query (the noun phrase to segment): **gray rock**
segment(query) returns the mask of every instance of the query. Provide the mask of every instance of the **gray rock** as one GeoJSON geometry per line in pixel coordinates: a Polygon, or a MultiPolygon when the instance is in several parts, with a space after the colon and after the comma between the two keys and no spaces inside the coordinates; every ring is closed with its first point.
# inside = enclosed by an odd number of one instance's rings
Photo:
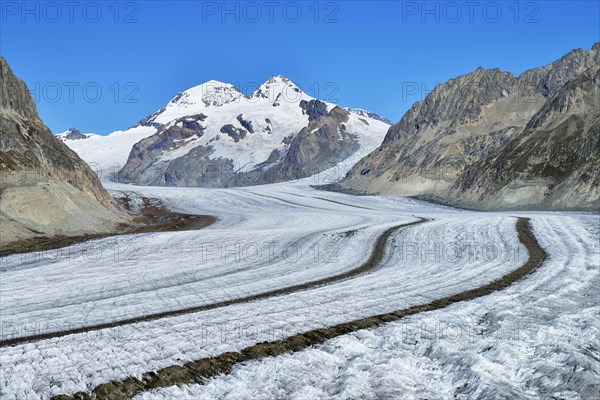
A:
{"type": "Polygon", "coordinates": [[[163,125],[154,121],[156,117],[165,111],[164,107],[154,113],[144,118],[137,123],[134,127],[142,126],[159,128],[163,125]]]}
{"type": "Polygon", "coordinates": [[[241,114],[236,117],[236,118],[245,129],[250,133],[254,133],[254,130],[252,126],[252,122],[250,121],[244,120],[243,115],[241,114]]]}
{"type": "Polygon", "coordinates": [[[171,123],[162,127],[156,134],[142,140],[134,145],[131,151],[126,164],[119,172],[116,178],[119,182],[154,185],[158,182],[164,182],[163,175],[168,163],[158,161],[159,157],[167,151],[177,149],[184,140],[195,140],[203,135],[205,129],[201,123],[207,118],[204,114],[198,114],[194,115],[182,117],[171,123]]]}
{"type": "Polygon", "coordinates": [[[533,116],[519,135],[501,147],[499,151],[465,168],[452,187],[449,198],[466,203],[484,203],[496,208],[509,208],[512,203],[518,203],[526,208],[600,210],[599,190],[600,178],[600,65],[596,65],[570,80],[533,116]],[[502,201],[498,201],[500,192],[502,201]]]}
{"type": "Polygon", "coordinates": [[[299,106],[303,109],[303,113],[307,114],[309,117],[309,122],[323,116],[327,115],[327,106],[325,103],[318,100],[311,100],[307,102],[305,99],[299,102],[299,106]]]}
{"type": "MultiPolygon", "coordinates": [[[[396,124],[390,128],[381,146],[354,166],[340,185],[351,190],[363,192],[414,196],[481,209],[521,208],[588,209],[598,202],[598,189],[580,184],[575,178],[547,179],[550,172],[571,176],[573,168],[561,161],[557,167],[555,157],[572,162],[585,171],[593,160],[589,154],[595,125],[591,122],[600,114],[594,92],[581,87],[566,94],[563,90],[586,78],[600,62],[600,43],[596,43],[590,51],[574,50],[550,65],[527,71],[517,77],[497,69],[488,70],[481,68],[437,86],[423,101],[415,103],[396,124]],[[575,147],[568,151],[556,145],[561,137],[570,137],[565,133],[556,136],[556,142],[541,139],[552,132],[539,130],[540,113],[557,103],[566,108],[566,96],[579,104],[568,109],[567,115],[556,113],[546,121],[548,129],[565,125],[579,132],[575,147]],[[522,164],[512,162],[516,156],[524,157],[532,147],[537,147],[535,160],[542,160],[536,168],[523,168],[522,164]],[[572,188],[577,195],[565,196],[572,188]],[[509,189],[509,180],[515,189],[509,189]]],[[[591,170],[583,176],[591,176],[591,170]]]]}
{"type": "Polygon", "coordinates": [[[80,132],[78,129],[73,128],[69,128],[69,129],[64,136],[64,140],[78,140],[87,139],[88,137],[80,132]]]}
{"type": "Polygon", "coordinates": [[[272,123],[270,119],[269,118],[265,118],[266,127],[262,130],[265,132],[271,134],[273,131],[272,123]]]}
{"type": "Polygon", "coordinates": [[[221,133],[225,133],[233,139],[235,143],[238,143],[242,138],[246,137],[247,131],[241,128],[237,128],[231,124],[228,124],[223,126],[220,130],[221,133]]]}
{"type": "Polygon", "coordinates": [[[313,120],[296,135],[292,138],[287,151],[283,154],[272,153],[268,160],[259,166],[263,170],[263,174],[258,174],[254,171],[252,177],[243,176],[246,182],[252,180],[249,184],[257,184],[278,182],[307,177],[323,171],[332,167],[358,150],[359,145],[357,136],[347,133],[344,123],[348,121],[349,112],[338,107],[334,107],[330,112],[313,120]],[[275,160],[276,154],[280,157],[275,160]]]}
{"type": "Polygon", "coordinates": [[[127,214],[121,210],[101,185],[97,176],[84,161],[52,134],[39,117],[33,100],[25,84],[13,74],[5,59],[0,56],[0,229],[3,243],[43,234],[48,235],[61,234],[65,235],[112,231],[118,223],[128,220],[127,214]]]}

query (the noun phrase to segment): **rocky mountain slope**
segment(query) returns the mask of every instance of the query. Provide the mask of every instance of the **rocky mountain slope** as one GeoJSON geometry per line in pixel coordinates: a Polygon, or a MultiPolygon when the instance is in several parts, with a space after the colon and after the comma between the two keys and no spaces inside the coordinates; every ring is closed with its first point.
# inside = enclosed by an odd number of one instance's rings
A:
{"type": "Polygon", "coordinates": [[[115,228],[117,224],[128,221],[129,215],[120,209],[101,185],[95,173],[76,154],[54,137],[38,116],[35,104],[24,82],[15,77],[4,58],[0,58],[0,243],[4,245],[20,239],[26,239],[42,235],[68,235],[109,232],[115,228]]]}
{"type": "Polygon", "coordinates": [[[597,209],[599,205],[598,180],[598,121],[600,110],[598,91],[597,68],[600,63],[600,43],[596,43],[589,51],[573,50],[552,64],[527,71],[516,77],[510,73],[480,68],[436,87],[423,101],[415,103],[396,125],[390,128],[382,145],[355,165],[338,187],[343,190],[374,194],[407,195],[480,209],[597,209]]]}
{"type": "Polygon", "coordinates": [[[367,153],[380,144],[389,126],[383,117],[363,110],[345,109],[310,97],[286,77],[274,75],[247,97],[233,85],[216,81],[209,81],[178,94],[163,108],[143,119],[133,128],[111,134],[106,137],[94,136],[84,140],[66,140],[65,143],[75,150],[85,160],[101,169],[111,168],[114,180],[145,185],[218,187],[241,186],[290,180],[310,176],[331,167],[359,150],[367,153]]]}

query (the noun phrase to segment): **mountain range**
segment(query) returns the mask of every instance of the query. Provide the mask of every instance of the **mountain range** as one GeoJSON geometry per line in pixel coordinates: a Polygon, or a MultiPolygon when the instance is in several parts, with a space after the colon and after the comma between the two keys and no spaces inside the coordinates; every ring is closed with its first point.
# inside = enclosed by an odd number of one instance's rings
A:
{"type": "Polygon", "coordinates": [[[439,85],[422,101],[415,103],[399,122],[390,128],[381,146],[355,165],[334,189],[356,193],[411,196],[469,208],[488,210],[517,209],[534,209],[599,210],[600,178],[600,93],[599,86],[600,43],[596,43],[589,51],[575,49],[551,64],[526,71],[518,76],[495,69],[482,68],[439,85]]]}
{"type": "Polygon", "coordinates": [[[549,65],[528,70],[517,76],[497,69],[479,69],[439,85],[421,101],[414,104],[397,123],[390,127],[385,118],[365,110],[344,108],[310,97],[285,76],[273,76],[252,93],[244,96],[234,85],[216,81],[209,81],[178,94],[164,107],[144,118],[133,127],[104,136],[70,130],[59,137],[97,170],[110,170],[113,180],[141,185],[218,187],[242,186],[287,181],[311,176],[349,160],[356,162],[341,181],[325,188],[355,193],[410,196],[462,207],[485,210],[529,209],[596,210],[600,207],[599,153],[600,100],[598,70],[600,62],[600,42],[589,50],[575,49],[549,65]]]}
{"type": "Polygon", "coordinates": [[[234,85],[212,80],[175,95],[165,107],[146,117],[130,129],[113,133],[105,137],[97,135],[77,135],[72,132],[61,133],[61,138],[84,159],[99,169],[112,169],[113,179],[126,183],[145,185],[218,187],[243,186],[285,181],[307,177],[335,166],[358,151],[365,155],[379,145],[390,125],[384,117],[361,109],[347,109],[310,97],[286,77],[280,75],[271,77],[251,94],[243,95],[234,85]]]}

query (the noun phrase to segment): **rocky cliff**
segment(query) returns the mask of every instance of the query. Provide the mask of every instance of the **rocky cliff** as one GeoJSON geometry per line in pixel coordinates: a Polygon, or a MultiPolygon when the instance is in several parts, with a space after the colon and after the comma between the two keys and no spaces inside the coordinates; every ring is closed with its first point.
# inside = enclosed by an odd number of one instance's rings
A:
{"type": "Polygon", "coordinates": [[[597,172],[598,137],[597,124],[599,113],[596,73],[600,58],[600,42],[589,51],[573,50],[552,64],[527,71],[518,76],[496,69],[488,70],[481,68],[438,86],[422,101],[414,104],[398,123],[390,128],[381,146],[354,166],[338,187],[357,192],[415,196],[480,209],[590,209],[598,206],[597,172]]]}
{"type": "Polygon", "coordinates": [[[600,66],[596,65],[568,81],[542,107],[530,120],[522,132],[493,155],[466,167],[451,189],[449,195],[452,200],[471,206],[484,203],[493,208],[511,208],[515,205],[521,208],[600,210],[600,66]]]}
{"type": "Polygon", "coordinates": [[[5,59],[0,57],[0,233],[0,244],[6,244],[16,240],[43,235],[65,235],[111,231],[117,224],[128,220],[129,216],[117,206],[101,185],[95,173],[78,156],[51,133],[38,116],[35,104],[24,82],[14,76],[5,59]]]}

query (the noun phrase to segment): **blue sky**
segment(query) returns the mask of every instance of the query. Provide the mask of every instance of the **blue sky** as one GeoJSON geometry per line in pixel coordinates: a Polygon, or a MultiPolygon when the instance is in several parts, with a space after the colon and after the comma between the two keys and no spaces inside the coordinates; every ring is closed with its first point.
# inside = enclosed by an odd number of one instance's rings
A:
{"type": "Polygon", "coordinates": [[[33,92],[41,117],[55,133],[74,126],[82,131],[106,134],[114,130],[127,128],[164,105],[178,92],[211,79],[229,82],[249,90],[273,75],[285,74],[308,94],[346,106],[365,108],[397,121],[414,102],[421,99],[437,84],[482,66],[518,73],[551,62],[574,48],[588,49],[600,39],[600,7],[598,1],[581,2],[509,1],[402,2],[316,1],[283,1],[232,2],[212,1],[203,2],[115,1],[38,2],[0,1],[0,53],[33,92]]]}

